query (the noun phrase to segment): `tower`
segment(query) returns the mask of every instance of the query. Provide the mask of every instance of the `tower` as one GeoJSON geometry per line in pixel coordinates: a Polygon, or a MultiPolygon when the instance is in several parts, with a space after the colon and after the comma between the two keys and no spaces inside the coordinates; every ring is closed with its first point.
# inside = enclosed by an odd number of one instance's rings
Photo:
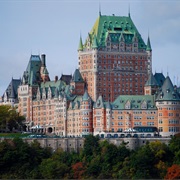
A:
{"type": "Polygon", "coordinates": [[[158,83],[151,72],[150,72],[148,80],[146,83],[144,87],[145,95],[154,95],[157,91],[159,86],[158,83]]]}
{"type": "Polygon", "coordinates": [[[91,97],[95,102],[97,100],[98,96],[102,94],[103,100],[113,102],[119,94],[137,94],[141,95],[144,94],[144,85],[147,80],[148,76],[148,72],[151,72],[151,63],[148,66],[148,58],[150,58],[149,62],[151,62],[151,50],[150,42],[148,39],[148,45],[145,44],[141,36],[133,22],[130,16],[126,17],[117,16],[113,15],[111,16],[107,16],[99,14],[99,16],[96,21],[83,45],[82,38],[80,36],[79,48],[78,46],[79,65],[79,69],[82,76],[85,81],[86,79],[88,92],[91,97]]]}
{"type": "Polygon", "coordinates": [[[180,96],[177,90],[177,88],[174,88],[174,87],[169,77],[170,76],[167,76],[158,95],[156,99],[156,105],[158,109],[158,125],[159,131],[162,136],[168,136],[173,135],[180,132],[180,123],[179,125],[180,119],[180,111],[179,113],[180,105],[180,96]]]}

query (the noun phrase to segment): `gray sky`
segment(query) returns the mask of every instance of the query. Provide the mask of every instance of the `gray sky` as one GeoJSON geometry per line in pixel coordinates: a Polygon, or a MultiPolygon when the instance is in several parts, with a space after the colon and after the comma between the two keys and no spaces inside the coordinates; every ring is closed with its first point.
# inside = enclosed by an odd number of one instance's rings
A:
{"type": "Polygon", "coordinates": [[[131,17],[133,21],[145,42],[147,44],[148,31],[150,37],[153,56],[153,72],[163,72],[166,77],[168,71],[173,83],[177,84],[177,77],[179,76],[178,81],[178,85],[180,85],[180,57],[178,54],[180,50],[180,1],[170,0],[169,1],[163,0],[156,1],[154,0],[135,0],[131,1],[125,0],[54,0],[1,0],[0,3],[0,73],[0,95],[2,95],[7,87],[12,77],[14,78],[18,78],[22,77],[23,72],[26,68],[31,54],[40,54],[45,53],[47,58],[46,62],[50,77],[53,81],[55,75],[61,76],[61,74],[72,74],[77,67],[78,63],[78,57],[77,50],[79,42],[80,32],[84,43],[88,33],[91,29],[99,14],[99,3],[101,7],[101,15],[110,15],[114,14],[118,16],[127,16],[129,7],[130,6],[131,17]]]}

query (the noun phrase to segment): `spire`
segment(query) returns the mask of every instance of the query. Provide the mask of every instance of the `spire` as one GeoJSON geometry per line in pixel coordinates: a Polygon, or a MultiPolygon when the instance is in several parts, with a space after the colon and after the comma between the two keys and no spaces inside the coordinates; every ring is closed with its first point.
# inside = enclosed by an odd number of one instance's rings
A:
{"type": "Polygon", "coordinates": [[[148,37],[147,44],[146,51],[152,51],[150,41],[149,34],[148,37]]]}
{"type": "Polygon", "coordinates": [[[129,18],[131,18],[130,13],[130,3],[129,5],[129,9],[128,14],[129,18]]]}
{"type": "Polygon", "coordinates": [[[98,45],[96,35],[94,35],[93,43],[92,44],[92,48],[98,48],[98,45]]]}
{"type": "Polygon", "coordinates": [[[101,16],[101,4],[99,2],[99,16],[101,16]]]}
{"type": "Polygon", "coordinates": [[[78,51],[83,51],[83,47],[82,38],[80,34],[80,39],[79,44],[78,51]]]}

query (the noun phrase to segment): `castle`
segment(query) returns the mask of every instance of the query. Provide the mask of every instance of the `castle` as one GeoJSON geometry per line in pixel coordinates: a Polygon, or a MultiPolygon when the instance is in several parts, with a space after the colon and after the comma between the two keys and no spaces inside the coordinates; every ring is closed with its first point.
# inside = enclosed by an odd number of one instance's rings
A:
{"type": "Polygon", "coordinates": [[[97,134],[107,132],[123,132],[128,129],[132,129],[135,127],[157,127],[161,136],[169,136],[180,132],[180,89],[173,85],[168,75],[166,79],[162,73],[152,73],[152,50],[149,36],[146,45],[132,20],[130,14],[126,17],[116,16],[107,16],[99,14],[98,17],[84,44],[80,36],[78,51],[78,66],[73,75],[62,75],[60,79],[56,76],[54,80],[50,80],[49,73],[46,66],[46,58],[45,54],[40,55],[31,55],[27,68],[24,72],[22,79],[14,91],[17,95],[12,97],[8,92],[12,91],[12,88],[6,90],[1,100],[1,104],[10,103],[12,106],[16,101],[20,114],[26,116],[26,124],[28,130],[36,131],[46,133],[54,133],[61,136],[72,136],[76,137],[91,134],[97,134]]]}

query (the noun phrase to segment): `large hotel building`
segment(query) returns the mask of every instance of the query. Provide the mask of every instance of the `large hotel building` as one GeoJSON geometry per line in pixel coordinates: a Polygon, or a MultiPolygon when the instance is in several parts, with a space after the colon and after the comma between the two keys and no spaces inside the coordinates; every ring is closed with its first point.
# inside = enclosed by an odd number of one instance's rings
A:
{"type": "Polygon", "coordinates": [[[156,127],[162,136],[166,136],[173,135],[180,132],[180,92],[179,88],[173,85],[168,75],[166,79],[162,73],[158,73],[152,74],[152,51],[149,36],[146,45],[132,20],[129,13],[128,17],[114,16],[105,16],[100,14],[88,36],[83,43],[81,36],[78,48],[78,66],[73,75],[63,75],[59,78],[56,76],[54,80],[50,80],[48,71],[46,65],[46,55],[31,55],[28,65],[23,74],[22,80],[12,80],[1,99],[1,104],[16,104],[20,113],[26,117],[27,130],[40,131],[46,133],[54,133],[61,136],[80,136],[90,134],[95,134],[109,132],[123,132],[128,129],[132,129],[136,127],[156,127]]]}

